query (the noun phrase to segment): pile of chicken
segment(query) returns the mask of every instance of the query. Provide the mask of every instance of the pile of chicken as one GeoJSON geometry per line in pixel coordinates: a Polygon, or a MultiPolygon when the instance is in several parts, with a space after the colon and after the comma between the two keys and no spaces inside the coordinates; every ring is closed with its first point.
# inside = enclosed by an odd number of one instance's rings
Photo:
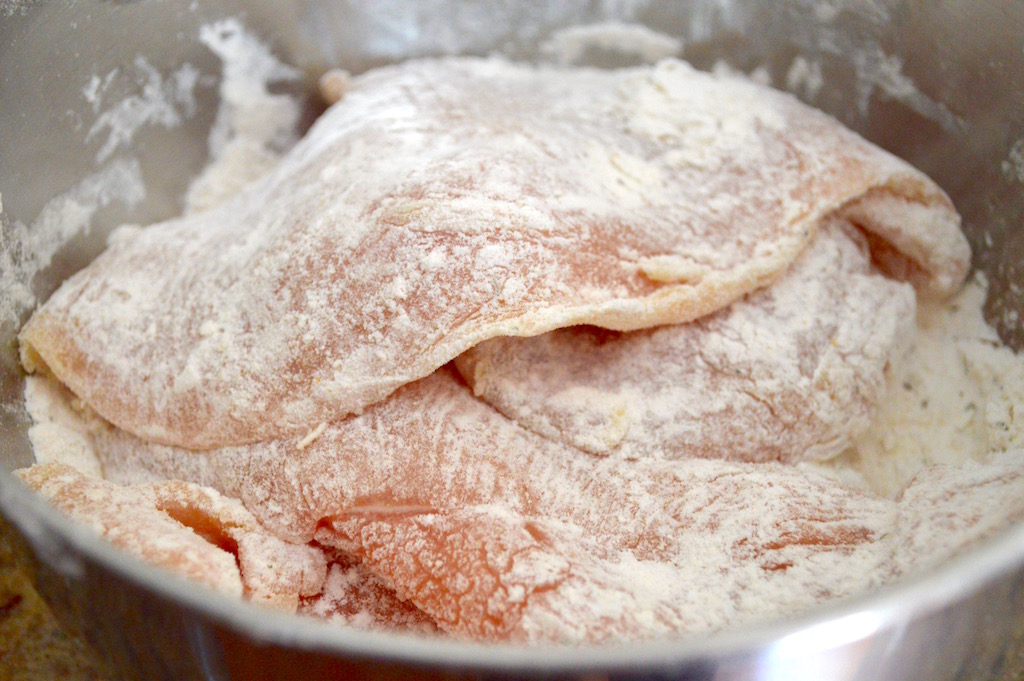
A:
{"type": "Polygon", "coordinates": [[[399,629],[434,629],[471,639],[578,643],[678,635],[784,615],[878,587],[990,530],[983,515],[952,511],[1021,497],[1021,456],[963,469],[926,469],[896,500],[875,496],[799,464],[833,458],[867,427],[914,331],[915,300],[952,295],[968,273],[970,252],[949,199],[928,177],[789,96],[740,80],[699,73],[680,61],[613,71],[525,66],[490,58],[410,61],[327,83],[337,101],[270,173],[218,207],[145,228],[122,227],[99,259],[67,281],[31,318],[20,335],[24,368],[57,379],[86,413],[102,478],[52,462],[18,472],[28,485],[123,548],[212,588],[278,608],[399,629]],[[941,546],[916,540],[944,521],[975,529],[941,546]]]}

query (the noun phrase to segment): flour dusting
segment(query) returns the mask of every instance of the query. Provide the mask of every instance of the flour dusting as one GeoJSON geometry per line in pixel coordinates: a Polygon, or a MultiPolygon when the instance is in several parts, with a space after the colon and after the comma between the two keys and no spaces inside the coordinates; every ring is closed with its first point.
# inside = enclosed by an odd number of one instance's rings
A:
{"type": "Polygon", "coordinates": [[[131,68],[123,70],[115,69],[102,78],[94,74],[81,92],[94,111],[98,113],[103,106],[105,96],[114,82],[123,82],[140,92],[126,97],[99,114],[86,136],[86,142],[106,136],[105,140],[96,155],[97,163],[105,162],[116,150],[130,146],[138,130],[147,125],[157,125],[167,128],[176,127],[196,113],[194,89],[199,77],[198,69],[186,63],[165,78],[145,57],[137,56],[131,68]]]}
{"type": "Polygon", "coordinates": [[[102,425],[89,411],[64,388],[55,382],[28,376],[25,387],[25,398],[26,408],[34,422],[28,431],[37,463],[58,463],[68,465],[89,476],[102,477],[101,467],[92,444],[91,433],[93,429],[102,425]]]}
{"type": "Polygon", "coordinates": [[[335,623],[360,629],[391,630],[425,634],[437,633],[437,626],[430,618],[410,603],[400,600],[380,579],[354,559],[342,556],[329,566],[322,593],[315,598],[309,599],[300,605],[299,612],[335,623]]]}
{"type": "Polygon", "coordinates": [[[88,231],[96,211],[109,205],[117,203],[127,207],[135,206],[145,198],[145,191],[138,163],[132,159],[119,159],[83,179],[68,191],[49,200],[30,226],[16,222],[6,226],[0,233],[0,321],[17,324],[20,314],[37,303],[34,282],[37,275],[48,267],[59,250],[75,237],[88,231]]]}
{"type": "Polygon", "coordinates": [[[782,278],[719,313],[688,324],[666,326],[620,335],[577,326],[529,338],[496,338],[484,342],[455,359],[456,366],[475,394],[526,428],[596,455],[629,458],[718,458],[739,461],[795,461],[833,458],[869,425],[883,393],[889,368],[899,363],[913,331],[914,293],[910,286],[893,281],[873,270],[861,233],[838,221],[828,221],[782,278]]]}
{"type": "Polygon", "coordinates": [[[1002,162],[1001,167],[1004,176],[1010,179],[1014,179],[1019,182],[1024,183],[1024,139],[1019,139],[1013,144],[1008,153],[1007,159],[1002,162]]]}
{"type": "Polygon", "coordinates": [[[982,309],[987,286],[983,277],[977,276],[957,297],[945,303],[925,303],[920,306],[913,346],[891,382],[871,428],[834,465],[857,470],[877,493],[893,498],[921,471],[935,464],[961,465],[970,460],[984,461],[990,453],[1024,447],[1024,420],[1015,417],[1015,405],[1024,404],[1024,365],[1013,351],[1001,344],[996,333],[984,320],[982,309]]]}
{"type": "Polygon", "coordinates": [[[759,65],[749,72],[736,68],[723,59],[715,60],[711,72],[717,76],[745,79],[763,86],[767,87],[772,85],[772,77],[768,68],[764,65],[759,65]]]}
{"type": "Polygon", "coordinates": [[[809,60],[801,55],[797,55],[794,59],[786,76],[786,90],[799,94],[805,101],[814,101],[824,84],[819,61],[809,60]]]}
{"type": "Polygon", "coordinates": [[[230,18],[200,27],[200,40],[222,60],[223,70],[220,91],[220,105],[208,142],[211,163],[192,183],[186,196],[186,212],[195,212],[215,205],[235,194],[244,186],[267,172],[298,139],[297,124],[300,113],[299,104],[290,95],[271,93],[269,89],[272,84],[293,81],[301,77],[298,70],[280,61],[261,40],[248,32],[238,19],[230,18]]]}
{"type": "Polygon", "coordinates": [[[897,56],[887,54],[879,48],[865,48],[854,53],[853,58],[857,76],[857,107],[862,116],[867,116],[871,96],[877,89],[886,97],[905,105],[922,116],[939,124],[945,131],[955,133],[962,129],[964,122],[947,107],[933,99],[917,88],[914,82],[902,71],[903,61],[897,56]]]}
{"type": "Polygon", "coordinates": [[[563,66],[582,63],[591,51],[600,50],[608,51],[627,59],[639,60],[644,63],[653,63],[661,59],[680,55],[683,48],[683,40],[660,33],[640,24],[628,24],[620,22],[605,22],[601,23],[568,27],[555,32],[540,48],[542,53],[563,66]]]}

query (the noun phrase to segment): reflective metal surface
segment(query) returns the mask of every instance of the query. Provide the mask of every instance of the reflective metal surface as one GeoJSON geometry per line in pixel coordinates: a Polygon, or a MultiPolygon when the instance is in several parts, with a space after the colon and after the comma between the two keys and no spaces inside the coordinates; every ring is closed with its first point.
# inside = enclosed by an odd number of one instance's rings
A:
{"type": "Polygon", "coordinates": [[[222,17],[237,17],[284,61],[299,67],[306,76],[287,86],[305,101],[307,123],[319,110],[311,86],[325,67],[339,65],[355,71],[404,57],[459,52],[530,58],[556,28],[610,18],[640,23],[685,40],[684,57],[707,69],[720,60],[747,72],[760,68],[779,87],[787,88],[930,174],[948,191],[963,213],[976,262],[993,284],[986,312],[1008,344],[1024,347],[1024,224],[1024,4],[1016,2],[956,3],[823,0],[752,1],[507,3],[496,0],[405,2],[229,2],[49,2],[0,0],[0,270],[5,284],[0,299],[0,510],[20,534],[24,557],[53,608],[127,678],[161,679],[358,678],[477,678],[882,679],[1024,679],[1024,528],[1018,527],[941,569],[860,600],[810,613],[801,619],[704,638],[595,649],[517,649],[354,632],[275,614],[206,594],[111,550],[97,539],[82,534],[17,484],[7,472],[31,462],[14,336],[36,297],[41,299],[98,253],[109,230],[125,222],[146,223],[180,212],[186,183],[203,166],[216,109],[220,63],[198,39],[199,27],[222,17]],[[87,95],[93,77],[110,77],[109,97],[140,94],[152,72],[166,80],[186,62],[199,71],[192,104],[176,125],[147,124],[105,156],[106,136],[94,133],[99,115],[87,95]],[[146,193],[142,201],[125,186],[99,198],[85,228],[51,253],[50,264],[36,274],[32,259],[54,199],[117,163],[136,164],[146,193]]]}

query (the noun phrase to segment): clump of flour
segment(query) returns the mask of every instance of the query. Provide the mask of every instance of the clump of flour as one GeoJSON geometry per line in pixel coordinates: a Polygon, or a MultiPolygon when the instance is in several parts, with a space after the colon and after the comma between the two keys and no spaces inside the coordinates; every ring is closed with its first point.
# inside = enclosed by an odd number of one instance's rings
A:
{"type": "Polygon", "coordinates": [[[76,398],[62,386],[53,381],[30,376],[26,381],[25,394],[26,407],[35,422],[28,431],[38,463],[62,463],[73,467],[85,474],[98,477],[102,476],[101,466],[94,449],[91,437],[92,428],[98,423],[76,398]]]}
{"type": "Polygon", "coordinates": [[[270,84],[297,80],[301,75],[298,70],[278,60],[264,43],[246,30],[238,19],[228,18],[200,28],[200,40],[223,61],[223,74],[220,87],[221,104],[209,137],[210,165],[193,181],[186,198],[186,212],[195,212],[215,205],[235,194],[248,183],[266,173],[298,139],[296,127],[301,110],[294,98],[286,94],[270,93],[270,84]]]}
{"type": "Polygon", "coordinates": [[[960,465],[970,460],[983,460],[991,453],[1024,446],[1024,418],[1015,419],[1015,406],[1024,403],[1024,364],[1011,350],[1001,344],[995,331],[984,321],[982,310],[987,284],[980,274],[949,302],[920,304],[915,340],[903,364],[897,369],[871,428],[857,439],[853,447],[829,465],[837,472],[858,472],[874,492],[894,498],[919,471],[936,464],[960,465]]]}
{"type": "Polygon", "coordinates": [[[556,32],[540,46],[541,53],[561,65],[581,64],[594,52],[601,51],[613,54],[622,59],[650,63],[681,54],[683,47],[683,40],[660,33],[642,25],[614,21],[568,27],[556,32]]]}

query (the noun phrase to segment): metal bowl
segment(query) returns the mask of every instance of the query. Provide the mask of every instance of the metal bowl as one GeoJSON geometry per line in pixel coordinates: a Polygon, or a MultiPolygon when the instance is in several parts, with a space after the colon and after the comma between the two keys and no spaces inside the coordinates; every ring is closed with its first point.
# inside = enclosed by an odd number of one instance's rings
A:
{"type": "MultiPolygon", "coordinates": [[[[413,56],[496,51],[517,59],[531,59],[556,29],[609,20],[638,23],[685,41],[684,57],[706,69],[720,60],[739,70],[760,72],[928,173],[946,189],[962,211],[978,268],[987,273],[991,287],[985,313],[1009,345],[1024,347],[1024,238],[1024,4],[1009,0],[978,3],[696,0],[684,3],[574,0],[548,3],[297,0],[268,2],[132,2],[0,0],[0,339],[0,505],[40,590],[66,625],[82,633],[116,673],[128,678],[160,679],[361,678],[487,678],[872,679],[1024,679],[1024,527],[1016,526],[938,569],[850,602],[823,607],[797,618],[708,636],[595,648],[518,648],[362,632],[276,614],[199,591],[84,534],[17,483],[8,471],[32,463],[14,335],[34,304],[99,252],[110,229],[125,222],[145,224],[178,213],[188,181],[202,168],[218,102],[219,62],[199,40],[199,27],[234,16],[303,76],[282,86],[304,103],[306,124],[317,114],[314,78],[330,65],[356,71],[413,56]],[[99,120],[96,94],[145,102],[145,87],[174,85],[168,78],[188,62],[197,80],[173,117],[155,115],[129,138],[110,141],[99,120]],[[73,187],[89,192],[89,179],[119,163],[144,184],[145,199],[129,180],[94,193],[76,228],[62,233],[48,217],[73,187]]],[[[598,49],[585,57],[600,64],[612,58],[598,49]]]]}

